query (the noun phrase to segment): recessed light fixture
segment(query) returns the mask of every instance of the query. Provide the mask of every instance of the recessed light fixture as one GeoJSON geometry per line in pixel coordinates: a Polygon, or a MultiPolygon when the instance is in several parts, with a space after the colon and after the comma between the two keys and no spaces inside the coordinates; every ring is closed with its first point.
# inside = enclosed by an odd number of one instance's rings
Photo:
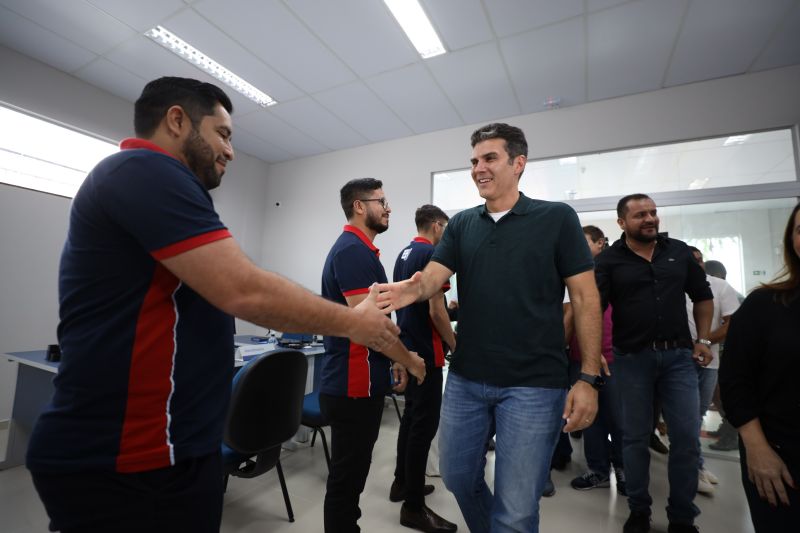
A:
{"type": "Polygon", "coordinates": [[[157,43],[238,92],[263,107],[267,107],[277,103],[274,99],[201,52],[162,26],[157,26],[145,32],[145,35],[157,43]]]}
{"type": "Polygon", "coordinates": [[[425,59],[446,53],[444,46],[417,0],[383,0],[392,13],[397,21],[419,53],[425,59]]]}
{"type": "Polygon", "coordinates": [[[730,146],[736,144],[742,144],[750,137],[749,133],[744,135],[737,135],[728,137],[724,142],[724,146],[730,146]]]}

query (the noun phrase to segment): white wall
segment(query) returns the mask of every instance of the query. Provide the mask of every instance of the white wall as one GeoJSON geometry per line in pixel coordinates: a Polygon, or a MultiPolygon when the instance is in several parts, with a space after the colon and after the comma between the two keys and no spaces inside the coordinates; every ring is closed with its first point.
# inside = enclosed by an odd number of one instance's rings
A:
{"type": "MultiPolygon", "coordinates": [[[[431,201],[431,172],[467,167],[470,155],[469,136],[476,126],[469,126],[356,148],[274,165],[270,167],[263,265],[291,277],[315,291],[319,291],[321,269],[327,252],[345,220],[338,204],[338,189],[351,178],[370,176],[383,179],[385,192],[392,206],[390,229],[376,239],[387,272],[391,273],[396,255],[414,234],[413,215],[415,208],[431,201]]],[[[722,135],[730,133],[800,124],[800,66],[753,74],[716,80],[507,119],[524,130],[528,139],[531,159],[722,135]]],[[[526,190],[526,179],[523,175],[521,189],[526,190]]]]}
{"type": "MultiPolygon", "coordinates": [[[[69,199],[0,184],[0,248],[2,255],[0,278],[0,352],[40,349],[55,341],[58,318],[57,299],[57,274],[58,262],[68,223],[69,199]]],[[[132,135],[133,105],[66,74],[0,46],[0,65],[4,74],[0,79],[0,101],[65,124],[116,141],[132,135]]],[[[262,255],[261,249],[265,227],[263,201],[266,196],[268,164],[239,152],[223,179],[223,185],[212,193],[218,212],[248,256],[258,261],[262,255]]],[[[16,365],[0,357],[0,421],[10,417],[16,374],[16,365]]],[[[238,323],[239,332],[264,331],[246,323],[238,323]]]]}

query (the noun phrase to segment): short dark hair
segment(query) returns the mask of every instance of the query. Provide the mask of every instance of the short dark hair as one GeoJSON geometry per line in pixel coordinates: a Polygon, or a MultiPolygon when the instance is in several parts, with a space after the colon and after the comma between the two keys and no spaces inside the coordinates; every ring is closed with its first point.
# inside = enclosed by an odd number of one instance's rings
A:
{"type": "Polygon", "coordinates": [[[627,195],[620,199],[617,205],[617,212],[618,218],[624,219],[628,209],[627,203],[632,200],[647,200],[645,199],[653,200],[648,195],[641,193],[637,193],[633,194],[627,195]]]}
{"type": "Polygon", "coordinates": [[[449,219],[448,215],[438,207],[429,203],[418,208],[415,213],[415,223],[418,231],[427,231],[434,223],[442,221],[448,221],[449,219]]]}
{"type": "Polygon", "coordinates": [[[348,181],[340,190],[340,197],[341,205],[347,219],[350,220],[354,214],[353,205],[354,201],[359,199],[364,195],[378,189],[382,188],[382,181],[374,178],[359,178],[348,181]]]}
{"type": "Polygon", "coordinates": [[[723,263],[719,261],[715,260],[709,260],[705,262],[705,270],[708,275],[722,279],[726,279],[727,271],[723,263]]]}
{"type": "Polygon", "coordinates": [[[476,144],[488,140],[497,138],[505,140],[505,148],[509,158],[509,164],[518,156],[522,155],[527,157],[528,153],[528,145],[523,131],[519,128],[503,123],[491,123],[480,128],[474,131],[471,136],[471,146],[474,148],[476,144]]]}
{"type": "Polygon", "coordinates": [[[592,225],[587,225],[582,228],[584,234],[588,235],[593,242],[599,242],[601,239],[605,239],[605,236],[603,232],[599,227],[592,225]]]}
{"type": "Polygon", "coordinates": [[[178,105],[184,109],[191,121],[193,126],[197,127],[204,116],[212,115],[217,104],[221,104],[229,114],[233,114],[233,107],[231,101],[224,91],[215,85],[188,78],[174,77],[162,77],[148,83],[135,103],[134,110],[134,129],[137,136],[145,138],[151,136],[156,130],[170,107],[178,105]]]}
{"type": "Polygon", "coordinates": [[[693,258],[694,259],[699,263],[702,259],[704,256],[703,252],[696,247],[690,245],[687,247],[691,250],[693,258]],[[701,259],[698,261],[694,256],[694,252],[695,252],[700,255],[701,259]]]}

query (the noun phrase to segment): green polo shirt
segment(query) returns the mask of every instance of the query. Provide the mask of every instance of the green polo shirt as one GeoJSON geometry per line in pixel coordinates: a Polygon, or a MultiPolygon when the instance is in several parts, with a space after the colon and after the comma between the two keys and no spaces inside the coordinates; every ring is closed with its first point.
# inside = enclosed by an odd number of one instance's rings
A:
{"type": "Polygon", "coordinates": [[[521,386],[564,388],[568,386],[567,361],[564,348],[563,311],[564,278],[593,269],[593,261],[576,212],[566,204],[530,199],[520,193],[520,198],[511,210],[495,224],[484,204],[461,212],[451,219],[431,260],[439,263],[458,274],[459,305],[457,349],[451,362],[450,370],[467,379],[502,387],[521,386]]]}

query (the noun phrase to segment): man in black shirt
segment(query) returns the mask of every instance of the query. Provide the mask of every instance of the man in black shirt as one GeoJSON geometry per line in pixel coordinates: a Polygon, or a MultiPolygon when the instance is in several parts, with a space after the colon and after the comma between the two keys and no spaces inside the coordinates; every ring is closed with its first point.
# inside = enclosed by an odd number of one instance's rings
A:
{"type": "Polygon", "coordinates": [[[670,489],[667,511],[670,533],[695,532],[693,523],[700,510],[692,503],[697,491],[698,471],[699,404],[697,364],[705,367],[712,359],[708,338],[713,308],[713,297],[704,273],[685,243],[659,234],[659,220],[655,203],[645,194],[634,194],[622,198],[617,205],[618,222],[624,233],[620,239],[596,258],[595,274],[604,308],[610,303],[613,307],[613,336],[616,373],[620,386],[623,416],[623,453],[627,482],[627,492],[631,513],[623,529],[623,533],[643,533],[649,531],[652,500],[648,492],[649,472],[648,442],[652,428],[652,407],[654,394],[658,395],[669,430],[671,446],[668,465],[670,489]],[[694,317],[699,338],[693,340],[689,332],[684,292],[694,301],[694,317]]]}

